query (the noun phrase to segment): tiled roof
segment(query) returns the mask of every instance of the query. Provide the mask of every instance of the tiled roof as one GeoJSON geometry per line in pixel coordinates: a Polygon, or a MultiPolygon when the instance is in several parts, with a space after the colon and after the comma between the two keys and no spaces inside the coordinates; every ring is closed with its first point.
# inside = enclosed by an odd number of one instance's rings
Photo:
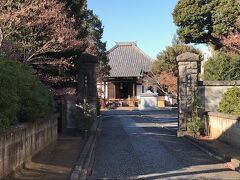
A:
{"type": "Polygon", "coordinates": [[[109,50],[108,54],[109,62],[110,67],[111,65],[110,77],[136,77],[140,76],[141,72],[144,71],[149,71],[150,65],[153,60],[140,49],[138,48],[136,43],[132,42],[123,42],[119,43],[119,41],[113,48],[109,50]]]}

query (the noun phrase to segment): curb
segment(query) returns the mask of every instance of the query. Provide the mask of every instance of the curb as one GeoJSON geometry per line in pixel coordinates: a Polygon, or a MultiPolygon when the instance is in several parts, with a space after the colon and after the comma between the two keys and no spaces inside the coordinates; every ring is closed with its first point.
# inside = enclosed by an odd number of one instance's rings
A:
{"type": "Polygon", "coordinates": [[[92,169],[92,168],[94,161],[95,149],[96,147],[97,137],[99,134],[101,130],[101,124],[102,126],[101,120],[102,122],[102,117],[98,117],[96,123],[96,127],[95,131],[91,134],[87,141],[79,158],[76,164],[72,170],[70,176],[69,180],[73,180],[86,179],[89,174],[90,176],[92,169]]]}
{"type": "Polygon", "coordinates": [[[240,172],[240,161],[238,159],[234,158],[231,157],[225,154],[221,153],[220,153],[216,150],[204,143],[199,141],[192,137],[188,135],[184,135],[186,136],[183,136],[187,141],[207,154],[212,157],[213,157],[218,160],[224,163],[226,163],[227,167],[235,171],[240,172]]]}
{"type": "Polygon", "coordinates": [[[219,153],[213,149],[206,145],[198,141],[192,137],[188,135],[184,135],[186,136],[183,136],[186,140],[196,147],[204,152],[210,156],[211,156],[220,161],[225,162],[229,161],[230,159],[231,158],[227,157],[226,156],[219,153]]]}

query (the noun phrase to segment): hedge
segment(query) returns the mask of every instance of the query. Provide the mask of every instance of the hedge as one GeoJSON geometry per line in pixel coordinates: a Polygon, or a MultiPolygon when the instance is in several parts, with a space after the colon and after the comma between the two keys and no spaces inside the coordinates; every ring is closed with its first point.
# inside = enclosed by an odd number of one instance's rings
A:
{"type": "Polygon", "coordinates": [[[229,89],[224,93],[224,94],[219,104],[218,108],[218,112],[230,114],[236,115],[240,115],[240,88],[236,87],[234,87],[229,89]]]}
{"type": "Polygon", "coordinates": [[[47,88],[31,73],[31,69],[17,61],[9,60],[3,57],[0,57],[0,131],[7,129],[9,126],[18,122],[31,122],[35,121],[52,113],[54,109],[53,96],[49,92],[47,88]]]}
{"type": "Polygon", "coordinates": [[[222,51],[220,51],[213,55],[213,57],[208,60],[204,65],[204,80],[218,81],[223,80],[227,81],[236,80],[240,80],[240,56],[236,54],[228,52],[222,51]]]}

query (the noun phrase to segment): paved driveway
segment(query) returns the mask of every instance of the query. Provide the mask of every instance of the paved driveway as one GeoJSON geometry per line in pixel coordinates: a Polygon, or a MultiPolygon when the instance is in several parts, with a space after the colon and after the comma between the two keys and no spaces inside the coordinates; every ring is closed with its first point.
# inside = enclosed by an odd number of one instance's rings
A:
{"type": "Polygon", "coordinates": [[[191,144],[185,139],[176,137],[177,121],[177,116],[176,112],[170,110],[148,111],[125,111],[114,110],[110,111],[104,112],[103,127],[103,131],[98,140],[96,151],[96,155],[91,179],[187,179],[240,179],[240,174],[234,171],[229,170],[224,164],[206,154],[191,144]]]}

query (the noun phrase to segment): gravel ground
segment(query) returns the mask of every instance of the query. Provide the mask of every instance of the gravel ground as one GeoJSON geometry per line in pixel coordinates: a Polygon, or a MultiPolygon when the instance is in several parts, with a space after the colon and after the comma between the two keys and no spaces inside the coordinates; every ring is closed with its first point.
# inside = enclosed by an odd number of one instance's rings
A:
{"type": "Polygon", "coordinates": [[[103,120],[103,131],[97,143],[96,154],[92,175],[89,179],[240,179],[240,174],[227,168],[226,165],[209,156],[191,144],[185,139],[176,137],[177,121],[176,112],[169,110],[147,111],[123,111],[113,110],[104,112],[105,117],[103,120]]]}

